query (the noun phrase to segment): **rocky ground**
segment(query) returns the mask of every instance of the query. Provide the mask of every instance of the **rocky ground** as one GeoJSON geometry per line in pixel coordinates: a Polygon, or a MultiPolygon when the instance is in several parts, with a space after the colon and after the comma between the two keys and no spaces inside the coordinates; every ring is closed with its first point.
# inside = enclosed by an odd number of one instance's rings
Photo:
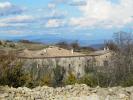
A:
{"type": "Polygon", "coordinates": [[[12,88],[6,87],[8,86],[2,87],[1,85],[0,90],[0,100],[133,100],[133,87],[122,88],[122,87],[103,88],[98,87],[94,88],[91,88],[83,84],[76,84],[74,85],[69,85],[65,87],[60,87],[56,88],[44,86],[42,87],[37,87],[33,89],[26,88],[26,87],[12,88]]]}

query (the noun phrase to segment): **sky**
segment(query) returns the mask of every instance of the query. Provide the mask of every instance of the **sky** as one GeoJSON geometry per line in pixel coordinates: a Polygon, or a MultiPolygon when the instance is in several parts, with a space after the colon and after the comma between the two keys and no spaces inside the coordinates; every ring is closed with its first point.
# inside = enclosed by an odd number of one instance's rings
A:
{"type": "Polygon", "coordinates": [[[132,32],[133,28],[133,0],[0,0],[0,39],[27,39],[42,42],[55,42],[65,40],[69,42],[70,41],[78,40],[81,44],[85,44],[102,42],[105,40],[111,39],[113,34],[113,33],[121,31],[128,31],[132,32]]]}

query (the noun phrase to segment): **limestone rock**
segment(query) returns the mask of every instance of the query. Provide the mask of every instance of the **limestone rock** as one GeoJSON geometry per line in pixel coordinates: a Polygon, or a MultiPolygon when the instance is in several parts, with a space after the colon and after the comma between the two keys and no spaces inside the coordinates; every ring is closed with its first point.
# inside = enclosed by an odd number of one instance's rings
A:
{"type": "Polygon", "coordinates": [[[73,85],[69,85],[64,87],[58,87],[56,88],[44,86],[42,87],[39,86],[33,89],[30,89],[25,87],[13,88],[12,87],[10,88],[6,86],[7,87],[0,87],[0,100],[133,100],[133,87],[122,88],[122,87],[103,88],[99,87],[94,88],[90,88],[90,87],[84,84],[77,84],[73,85]]]}

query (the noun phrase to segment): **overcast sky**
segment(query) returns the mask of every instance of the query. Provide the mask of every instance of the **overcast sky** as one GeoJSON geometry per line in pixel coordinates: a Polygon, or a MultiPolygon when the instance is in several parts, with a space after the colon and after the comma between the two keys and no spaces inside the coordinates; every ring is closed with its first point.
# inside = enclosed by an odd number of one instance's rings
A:
{"type": "Polygon", "coordinates": [[[63,37],[79,39],[89,39],[93,40],[98,39],[105,39],[110,38],[112,37],[112,33],[122,30],[123,31],[132,31],[133,29],[133,0],[0,0],[0,37],[2,38],[15,37],[28,37],[32,36],[32,37],[50,35],[56,36],[57,35],[63,37]]]}

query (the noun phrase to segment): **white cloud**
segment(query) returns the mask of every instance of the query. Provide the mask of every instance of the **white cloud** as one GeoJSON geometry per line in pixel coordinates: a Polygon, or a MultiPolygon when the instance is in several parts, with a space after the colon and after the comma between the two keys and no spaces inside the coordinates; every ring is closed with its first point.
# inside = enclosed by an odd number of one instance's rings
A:
{"type": "Polygon", "coordinates": [[[0,19],[0,22],[23,22],[31,20],[33,20],[33,17],[28,15],[17,15],[19,16],[14,16],[6,18],[0,19]]]}
{"type": "Polygon", "coordinates": [[[87,4],[83,6],[80,6],[78,7],[81,13],[82,13],[82,17],[76,18],[71,18],[70,20],[70,24],[76,26],[74,25],[81,27],[104,27],[108,28],[115,27],[122,27],[127,24],[133,22],[133,0],[120,0],[119,4],[112,3],[111,1],[107,0],[87,0],[87,4]]]}
{"type": "Polygon", "coordinates": [[[25,9],[18,6],[11,4],[13,3],[7,2],[0,2],[0,16],[6,16],[10,15],[19,14],[23,12],[24,10],[25,9]]]}
{"type": "Polygon", "coordinates": [[[9,25],[6,23],[1,23],[0,21],[0,27],[7,27],[9,25]]]}
{"type": "Polygon", "coordinates": [[[56,8],[56,5],[53,3],[49,3],[48,6],[48,8],[52,9],[56,8]]]}
{"type": "Polygon", "coordinates": [[[24,30],[20,30],[12,29],[10,30],[0,30],[0,34],[7,34],[11,36],[26,36],[28,34],[25,34],[25,32],[30,33],[30,31],[24,30]]]}
{"type": "Polygon", "coordinates": [[[6,31],[3,31],[9,34],[17,35],[18,34],[22,34],[22,31],[14,30],[10,30],[6,31]]]}
{"type": "Polygon", "coordinates": [[[45,25],[45,27],[50,28],[56,28],[64,25],[65,22],[63,20],[55,19],[52,19],[48,20],[48,21],[45,25]]]}
{"type": "Polygon", "coordinates": [[[34,18],[32,16],[26,15],[17,15],[19,16],[14,16],[5,18],[1,18],[0,21],[0,27],[4,27],[17,26],[24,26],[27,24],[25,23],[31,22],[34,18]]]}
{"type": "Polygon", "coordinates": [[[72,0],[68,3],[72,6],[82,6],[86,5],[86,1],[84,0],[72,0]]]}
{"type": "Polygon", "coordinates": [[[0,9],[10,8],[12,5],[10,2],[2,2],[4,3],[0,3],[0,9]]]}

